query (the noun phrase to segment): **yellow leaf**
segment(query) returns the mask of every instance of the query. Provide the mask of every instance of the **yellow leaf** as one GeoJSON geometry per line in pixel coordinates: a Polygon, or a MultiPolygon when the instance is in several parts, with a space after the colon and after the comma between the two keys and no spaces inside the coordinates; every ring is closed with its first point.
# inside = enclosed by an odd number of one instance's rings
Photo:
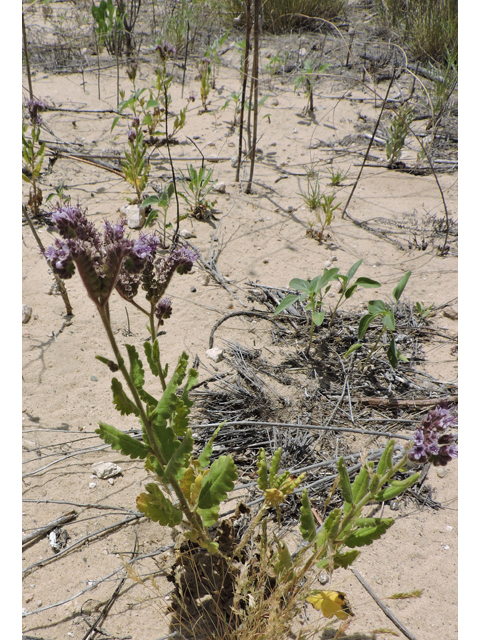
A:
{"type": "Polygon", "coordinates": [[[315,591],[306,600],[313,605],[315,609],[321,611],[326,618],[330,618],[334,616],[342,620],[346,620],[350,616],[354,615],[349,606],[345,593],[337,591],[315,591]]]}

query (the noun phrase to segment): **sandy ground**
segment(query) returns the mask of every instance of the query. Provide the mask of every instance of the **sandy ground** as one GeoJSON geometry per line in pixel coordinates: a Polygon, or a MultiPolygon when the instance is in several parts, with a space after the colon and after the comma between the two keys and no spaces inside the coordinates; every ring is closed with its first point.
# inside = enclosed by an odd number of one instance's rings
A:
{"type": "MultiPolygon", "coordinates": [[[[238,186],[230,158],[236,154],[237,134],[231,132],[232,106],[218,112],[231,92],[238,89],[238,54],[232,50],[223,56],[208,113],[200,114],[199,99],[188,108],[187,123],[172,151],[178,171],[200,156],[186,136],[193,137],[214,171],[214,178],[226,184],[225,194],[215,194],[217,219],[210,224],[189,218],[180,224],[196,236],[191,240],[206,261],[213,256],[233,295],[210,280],[198,266],[188,276],[176,278],[169,291],[174,301],[174,320],[167,324],[161,345],[163,360],[173,366],[181,349],[201,359],[200,376],[207,377],[212,369],[205,353],[212,324],[230,310],[250,308],[244,284],[248,281],[285,288],[292,277],[313,277],[331,263],[343,272],[362,257],[361,274],[382,282],[381,296],[387,297],[405,271],[413,271],[405,296],[438,307],[457,304],[457,260],[455,243],[447,256],[439,257],[435,242],[423,250],[403,250],[336,215],[324,244],[305,235],[312,216],[297,193],[306,187],[305,165],[317,165],[322,185],[330,194],[328,161],[348,175],[336,194],[341,203],[347,200],[367,145],[355,125],[378,116],[373,101],[362,88],[351,89],[350,100],[337,99],[345,92],[340,80],[322,79],[317,90],[316,109],[314,120],[301,115],[306,99],[275,77],[266,79],[261,91],[270,95],[263,110],[270,118],[261,120],[253,195],[243,193],[247,167],[238,186]],[[348,135],[355,137],[337,156],[325,143],[336,145],[348,135]]],[[[46,537],[22,551],[23,568],[51,560],[28,571],[23,582],[23,634],[46,639],[83,638],[99,604],[107,601],[117,586],[123,559],[128,560],[137,540],[138,551],[145,554],[171,544],[171,536],[153,523],[135,518],[135,499],[147,477],[141,463],[125,460],[105,447],[94,433],[99,420],[128,430],[136,421],[117,415],[111,402],[110,373],[94,356],[111,354],[100,321],[77,276],[66,284],[75,315],[66,322],[62,297],[49,294],[54,281],[28,227],[23,226],[23,303],[32,307],[33,319],[22,327],[23,345],[23,535],[75,508],[77,520],[65,526],[76,549],[56,559],[46,537]],[[112,484],[91,477],[91,464],[104,460],[118,463],[124,471],[112,484]],[[82,537],[108,527],[113,527],[82,545],[82,537]],[[130,516],[133,522],[113,529],[130,516]],[[85,590],[110,574],[98,587],[85,590]]],[[[363,551],[355,567],[383,600],[395,593],[423,589],[420,599],[387,600],[388,606],[419,640],[453,639],[457,636],[457,463],[440,475],[432,468],[427,479],[444,508],[438,511],[408,507],[392,513],[397,522],[383,539],[363,551]]],[[[47,140],[77,143],[87,153],[100,154],[123,149],[125,126],[119,126],[116,140],[110,133],[113,114],[62,111],[115,109],[115,68],[102,71],[102,101],[97,98],[97,73],[54,75],[37,70],[33,77],[35,95],[59,109],[43,115],[52,135],[45,134],[47,140]]],[[[367,166],[348,211],[359,222],[380,218],[398,223],[443,215],[442,202],[434,176],[417,176],[367,166]]],[[[51,174],[41,177],[41,188],[46,195],[63,181],[73,202],[78,200],[95,222],[118,218],[118,210],[133,194],[121,177],[85,163],[59,157],[51,174]]],[[[158,593],[127,579],[102,628],[117,639],[156,640],[168,633],[164,598],[172,586],[158,578],[158,593]]],[[[381,637],[394,627],[350,572],[338,572],[330,586],[346,592],[356,616],[344,637],[359,640],[381,637]]],[[[449,342],[427,344],[425,370],[440,380],[456,383],[458,362],[449,342]]],[[[221,326],[215,336],[262,348],[269,345],[268,329],[236,317],[221,326]]],[[[143,319],[132,309],[128,309],[132,335],[126,337],[127,321],[124,302],[114,296],[111,307],[114,330],[120,343],[141,346],[146,336],[143,319]]],[[[456,220],[457,173],[442,173],[439,179],[452,220],[456,220]]],[[[150,180],[160,183],[169,172],[164,146],[154,157],[150,180]]],[[[457,322],[438,311],[430,323],[453,339],[457,333],[457,322]]],[[[138,573],[149,574],[168,562],[169,551],[136,564],[138,573]]],[[[188,69],[184,95],[200,91],[194,67],[188,69]]],[[[152,80],[152,64],[140,63],[139,86],[152,80]]],[[[352,308],[360,308],[371,296],[361,290],[352,300],[352,308]]],[[[179,83],[171,89],[174,105],[184,106],[179,83]]],[[[414,161],[416,150],[414,141],[401,159],[414,161]]],[[[52,239],[44,225],[38,230],[46,246],[52,239]]],[[[384,148],[373,145],[371,154],[384,160],[384,148]]],[[[122,68],[121,87],[131,88],[122,68]]],[[[274,51],[275,42],[268,41],[262,52],[274,51]]]]}

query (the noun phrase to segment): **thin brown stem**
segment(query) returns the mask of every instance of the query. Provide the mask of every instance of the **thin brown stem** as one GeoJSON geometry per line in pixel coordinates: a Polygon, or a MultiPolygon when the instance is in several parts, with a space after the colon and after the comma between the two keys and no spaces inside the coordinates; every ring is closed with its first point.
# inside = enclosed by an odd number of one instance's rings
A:
{"type": "Polygon", "coordinates": [[[243,72],[243,77],[241,99],[239,133],[238,161],[237,165],[235,181],[239,183],[240,168],[242,155],[243,133],[244,112],[244,108],[246,97],[246,90],[249,62],[250,37],[251,23],[251,0],[246,0],[245,4],[246,14],[246,35],[245,48],[243,72]]]}

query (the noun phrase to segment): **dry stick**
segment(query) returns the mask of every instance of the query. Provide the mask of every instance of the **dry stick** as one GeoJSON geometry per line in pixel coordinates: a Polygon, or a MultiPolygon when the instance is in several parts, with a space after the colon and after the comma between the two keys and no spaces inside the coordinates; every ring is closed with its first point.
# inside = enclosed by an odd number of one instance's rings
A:
{"type": "Polygon", "coordinates": [[[126,518],[122,521],[113,524],[89,534],[86,535],[53,556],[42,560],[27,567],[22,572],[23,575],[37,567],[44,566],[68,553],[68,552],[90,539],[122,526],[146,516],[142,514],[138,515],[133,515],[126,518]]]}
{"type": "Polygon", "coordinates": [[[187,19],[187,27],[186,44],[185,53],[184,64],[182,82],[182,89],[181,96],[183,100],[184,92],[184,88],[186,72],[187,64],[188,51],[189,39],[189,22],[187,19]]]}
{"type": "MultiPolygon", "coordinates": [[[[59,289],[66,308],[66,315],[70,316],[73,315],[73,310],[69,300],[69,298],[62,279],[55,273],[53,273],[59,289]]],[[[42,254],[45,255],[45,250],[27,211],[26,207],[22,204],[22,211],[26,218],[28,223],[42,254]]],[[[51,268],[50,260],[46,259],[49,266],[51,268]]]]}
{"type": "Polygon", "coordinates": [[[239,127],[239,137],[238,158],[235,181],[239,182],[240,169],[242,154],[243,132],[244,112],[244,108],[246,97],[246,88],[249,64],[250,35],[251,25],[251,0],[245,0],[246,18],[246,30],[245,53],[244,57],[243,80],[242,86],[240,118],[239,127]]]}
{"type": "MultiPolygon", "coordinates": [[[[245,191],[247,194],[251,193],[252,183],[254,170],[256,149],[258,121],[258,90],[259,60],[259,17],[261,5],[261,0],[254,0],[254,25],[253,38],[254,42],[253,53],[252,74],[253,104],[253,123],[252,142],[249,150],[250,156],[250,176],[245,191]]],[[[249,107],[249,117],[251,110],[249,107]]]]}
{"type": "Polygon", "coordinates": [[[209,350],[213,347],[214,338],[214,334],[217,328],[224,322],[230,318],[243,315],[250,316],[259,317],[270,321],[276,323],[274,319],[262,312],[254,311],[236,311],[231,313],[230,313],[225,316],[217,321],[212,328],[209,339],[209,350]]]}
{"type": "Polygon", "coordinates": [[[350,569],[355,576],[370,595],[383,612],[404,635],[406,637],[410,640],[416,640],[415,636],[399,621],[387,606],[383,603],[366,582],[356,569],[350,567],[350,569]]]}
{"type": "Polygon", "coordinates": [[[110,447],[110,445],[106,444],[80,450],[67,454],[63,457],[59,458],[44,466],[31,472],[26,473],[22,475],[22,478],[28,477],[34,475],[43,471],[52,466],[69,458],[77,456],[81,454],[89,453],[89,452],[102,450],[110,447]]]}
{"type": "Polygon", "coordinates": [[[30,100],[33,100],[33,91],[31,77],[30,65],[29,61],[28,48],[27,38],[23,12],[22,13],[22,32],[23,40],[25,55],[26,68],[28,81],[30,100]]]}
{"type": "Polygon", "coordinates": [[[428,407],[437,405],[442,401],[449,403],[456,404],[458,403],[458,395],[448,395],[448,396],[437,398],[403,399],[366,397],[351,397],[352,402],[356,402],[376,407],[398,407],[405,408],[428,407]]]}
{"type": "Polygon", "coordinates": [[[26,498],[21,501],[26,503],[47,504],[62,504],[85,508],[93,508],[101,510],[115,510],[141,516],[142,514],[139,512],[135,512],[129,509],[122,507],[101,504],[89,503],[81,503],[66,501],[61,501],[46,499],[26,499],[26,498]]]}
{"type": "MultiPolygon", "coordinates": [[[[395,74],[394,72],[387,90],[386,95],[383,101],[379,116],[375,125],[375,127],[366,152],[361,166],[357,177],[349,196],[346,204],[343,211],[342,216],[343,220],[349,204],[352,198],[361,176],[364,166],[366,162],[378,128],[387,100],[390,90],[393,84],[395,78],[395,74]]],[[[395,66],[393,71],[395,72],[395,66]]]]}
{"type": "Polygon", "coordinates": [[[100,72],[100,63],[99,42],[99,37],[97,33],[96,34],[95,42],[96,44],[97,61],[98,69],[97,77],[98,93],[98,97],[99,101],[101,99],[101,95],[100,72]]]}
{"type": "MultiPolygon", "coordinates": [[[[103,609],[97,618],[90,627],[86,634],[83,636],[82,640],[89,640],[94,637],[96,633],[100,633],[97,629],[97,625],[104,621],[120,592],[121,588],[122,588],[126,581],[126,575],[120,581],[113,593],[105,605],[103,609]]],[[[135,530],[135,541],[134,548],[131,554],[130,559],[130,563],[134,558],[137,553],[138,541],[137,532],[135,530]]]]}
{"type": "Polygon", "coordinates": [[[36,539],[51,531],[57,527],[67,523],[76,518],[78,514],[73,510],[60,517],[26,535],[22,539],[22,547],[26,545],[36,539]]]}

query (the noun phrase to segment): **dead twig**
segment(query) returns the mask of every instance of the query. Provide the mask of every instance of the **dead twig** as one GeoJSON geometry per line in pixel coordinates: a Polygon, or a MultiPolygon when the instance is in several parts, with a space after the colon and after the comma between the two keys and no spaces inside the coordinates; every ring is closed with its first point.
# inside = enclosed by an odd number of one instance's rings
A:
{"type": "Polygon", "coordinates": [[[375,593],[357,570],[351,567],[350,568],[351,572],[352,572],[383,612],[402,633],[410,640],[416,640],[415,636],[398,620],[392,612],[380,599],[375,593]]]}
{"type": "Polygon", "coordinates": [[[394,407],[407,408],[428,407],[437,405],[442,401],[449,403],[456,404],[458,403],[458,395],[450,395],[445,397],[435,398],[403,399],[389,398],[363,397],[351,397],[351,401],[376,407],[394,407]]]}
{"type": "Polygon", "coordinates": [[[214,340],[214,334],[217,328],[224,322],[230,318],[237,316],[248,316],[259,317],[263,319],[268,320],[276,324],[275,320],[264,313],[256,311],[236,311],[231,313],[230,313],[225,316],[217,321],[212,328],[209,339],[209,346],[210,350],[213,346],[214,340]]]}
{"type": "Polygon", "coordinates": [[[41,527],[40,527],[26,535],[22,539],[22,548],[35,540],[48,533],[54,529],[75,519],[78,515],[76,511],[73,510],[60,517],[41,527]]]}

